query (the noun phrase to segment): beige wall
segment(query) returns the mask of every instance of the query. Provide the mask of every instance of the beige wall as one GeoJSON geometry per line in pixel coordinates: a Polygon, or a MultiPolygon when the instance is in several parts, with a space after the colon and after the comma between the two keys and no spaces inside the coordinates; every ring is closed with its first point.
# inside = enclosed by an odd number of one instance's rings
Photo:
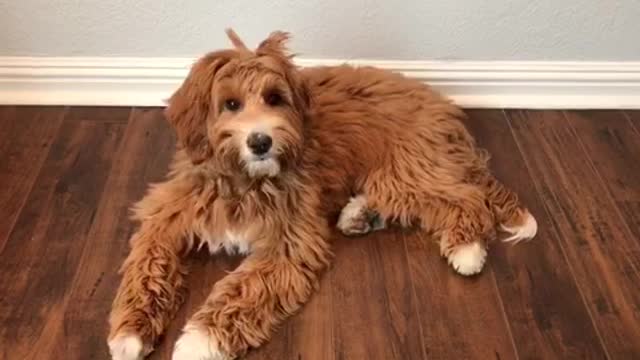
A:
{"type": "Polygon", "coordinates": [[[193,56],[210,49],[227,45],[222,29],[232,25],[249,43],[254,44],[273,29],[290,30],[295,36],[294,49],[306,57],[432,60],[438,59],[491,60],[640,60],[640,0],[396,0],[308,0],[304,1],[170,0],[0,0],[0,56],[133,56],[156,57],[193,56]]]}

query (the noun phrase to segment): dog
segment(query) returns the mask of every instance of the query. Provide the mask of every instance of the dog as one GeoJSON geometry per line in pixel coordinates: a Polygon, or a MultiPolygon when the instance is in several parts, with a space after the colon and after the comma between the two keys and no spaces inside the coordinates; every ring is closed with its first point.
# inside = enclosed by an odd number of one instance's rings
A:
{"type": "Polygon", "coordinates": [[[141,359],[151,352],[184,298],[187,269],[183,260],[192,249],[206,245],[212,254],[222,250],[247,255],[238,268],[216,283],[204,304],[191,316],[174,348],[173,359],[233,359],[266,342],[275,327],[307,302],[317,286],[320,273],[330,264],[331,219],[337,219],[337,227],[347,235],[362,235],[391,224],[416,227],[438,239],[441,254],[460,275],[479,274],[485,262],[488,244],[500,229],[512,235],[505,240],[515,242],[535,236],[538,227],[535,218],[519,201],[517,195],[497,181],[488,170],[489,153],[479,148],[461,121],[465,115],[462,110],[424,84],[395,73],[368,67],[337,66],[298,69],[286,49],[287,33],[275,31],[254,50],[250,50],[232,30],[226,30],[234,48],[209,53],[195,62],[183,84],[170,98],[164,114],[175,129],[179,144],[166,181],[151,186],[145,197],[133,207],[134,217],[141,225],[131,239],[131,250],[121,269],[122,280],[111,309],[108,343],[113,360],[141,359]]]}

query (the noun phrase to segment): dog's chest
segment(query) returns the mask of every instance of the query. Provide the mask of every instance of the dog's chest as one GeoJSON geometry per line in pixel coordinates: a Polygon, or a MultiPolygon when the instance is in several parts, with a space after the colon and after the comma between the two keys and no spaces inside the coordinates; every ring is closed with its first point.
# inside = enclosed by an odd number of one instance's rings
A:
{"type": "Polygon", "coordinates": [[[197,248],[200,248],[206,244],[211,254],[217,253],[224,249],[228,254],[232,255],[237,254],[246,255],[250,253],[252,249],[251,245],[251,241],[248,234],[242,232],[227,230],[220,235],[216,235],[205,232],[200,235],[200,242],[197,248]]]}

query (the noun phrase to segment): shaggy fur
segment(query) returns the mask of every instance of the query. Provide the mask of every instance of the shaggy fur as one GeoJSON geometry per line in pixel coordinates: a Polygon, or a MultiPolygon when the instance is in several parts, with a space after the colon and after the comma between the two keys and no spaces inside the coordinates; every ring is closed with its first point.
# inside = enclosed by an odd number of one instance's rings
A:
{"type": "Polygon", "coordinates": [[[535,235],[535,220],[519,203],[515,194],[500,184],[487,170],[488,153],[478,148],[460,120],[464,115],[460,109],[421,83],[383,70],[345,66],[296,69],[283,45],[288,35],[277,31],[251,52],[232,31],[227,31],[235,49],[212,52],[197,61],[186,80],[171,98],[165,114],[176,130],[180,144],[167,181],[152,186],[146,197],[135,206],[135,218],[142,224],[131,240],[132,249],[122,268],[123,278],[111,311],[109,343],[113,359],[138,359],[150,353],[184,298],[186,268],[182,258],[193,248],[206,244],[212,253],[222,249],[249,254],[239,267],[215,284],[207,300],[189,321],[175,349],[173,359],[225,359],[237,357],[267,341],[275,326],[301,307],[317,287],[319,273],[330,263],[329,220],[348,204],[340,217],[339,227],[347,234],[366,233],[389,221],[404,226],[416,225],[440,240],[441,252],[461,274],[473,274],[481,270],[487,245],[498,227],[513,233],[514,240],[535,235]],[[268,153],[257,156],[248,148],[247,139],[257,131],[274,139],[268,153]]]}

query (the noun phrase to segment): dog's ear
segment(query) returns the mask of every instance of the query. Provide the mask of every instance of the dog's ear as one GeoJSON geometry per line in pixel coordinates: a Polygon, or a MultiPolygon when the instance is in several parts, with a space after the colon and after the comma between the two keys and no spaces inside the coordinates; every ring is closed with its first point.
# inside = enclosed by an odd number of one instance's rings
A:
{"type": "Polygon", "coordinates": [[[225,31],[229,39],[236,50],[244,52],[251,52],[233,29],[229,28],[225,31]]]}
{"type": "Polygon", "coordinates": [[[289,56],[287,52],[286,43],[290,39],[290,34],[286,32],[279,31],[275,31],[268,36],[268,38],[262,41],[257,48],[255,52],[259,55],[266,55],[279,56],[284,58],[288,58],[289,56]]]}
{"type": "Polygon", "coordinates": [[[212,155],[212,150],[208,139],[206,121],[211,108],[213,80],[216,72],[225,64],[235,56],[236,52],[232,50],[224,50],[206,54],[194,64],[185,80],[178,90],[168,99],[168,105],[165,111],[165,116],[175,129],[180,143],[184,148],[194,164],[201,163],[212,155]]]}

